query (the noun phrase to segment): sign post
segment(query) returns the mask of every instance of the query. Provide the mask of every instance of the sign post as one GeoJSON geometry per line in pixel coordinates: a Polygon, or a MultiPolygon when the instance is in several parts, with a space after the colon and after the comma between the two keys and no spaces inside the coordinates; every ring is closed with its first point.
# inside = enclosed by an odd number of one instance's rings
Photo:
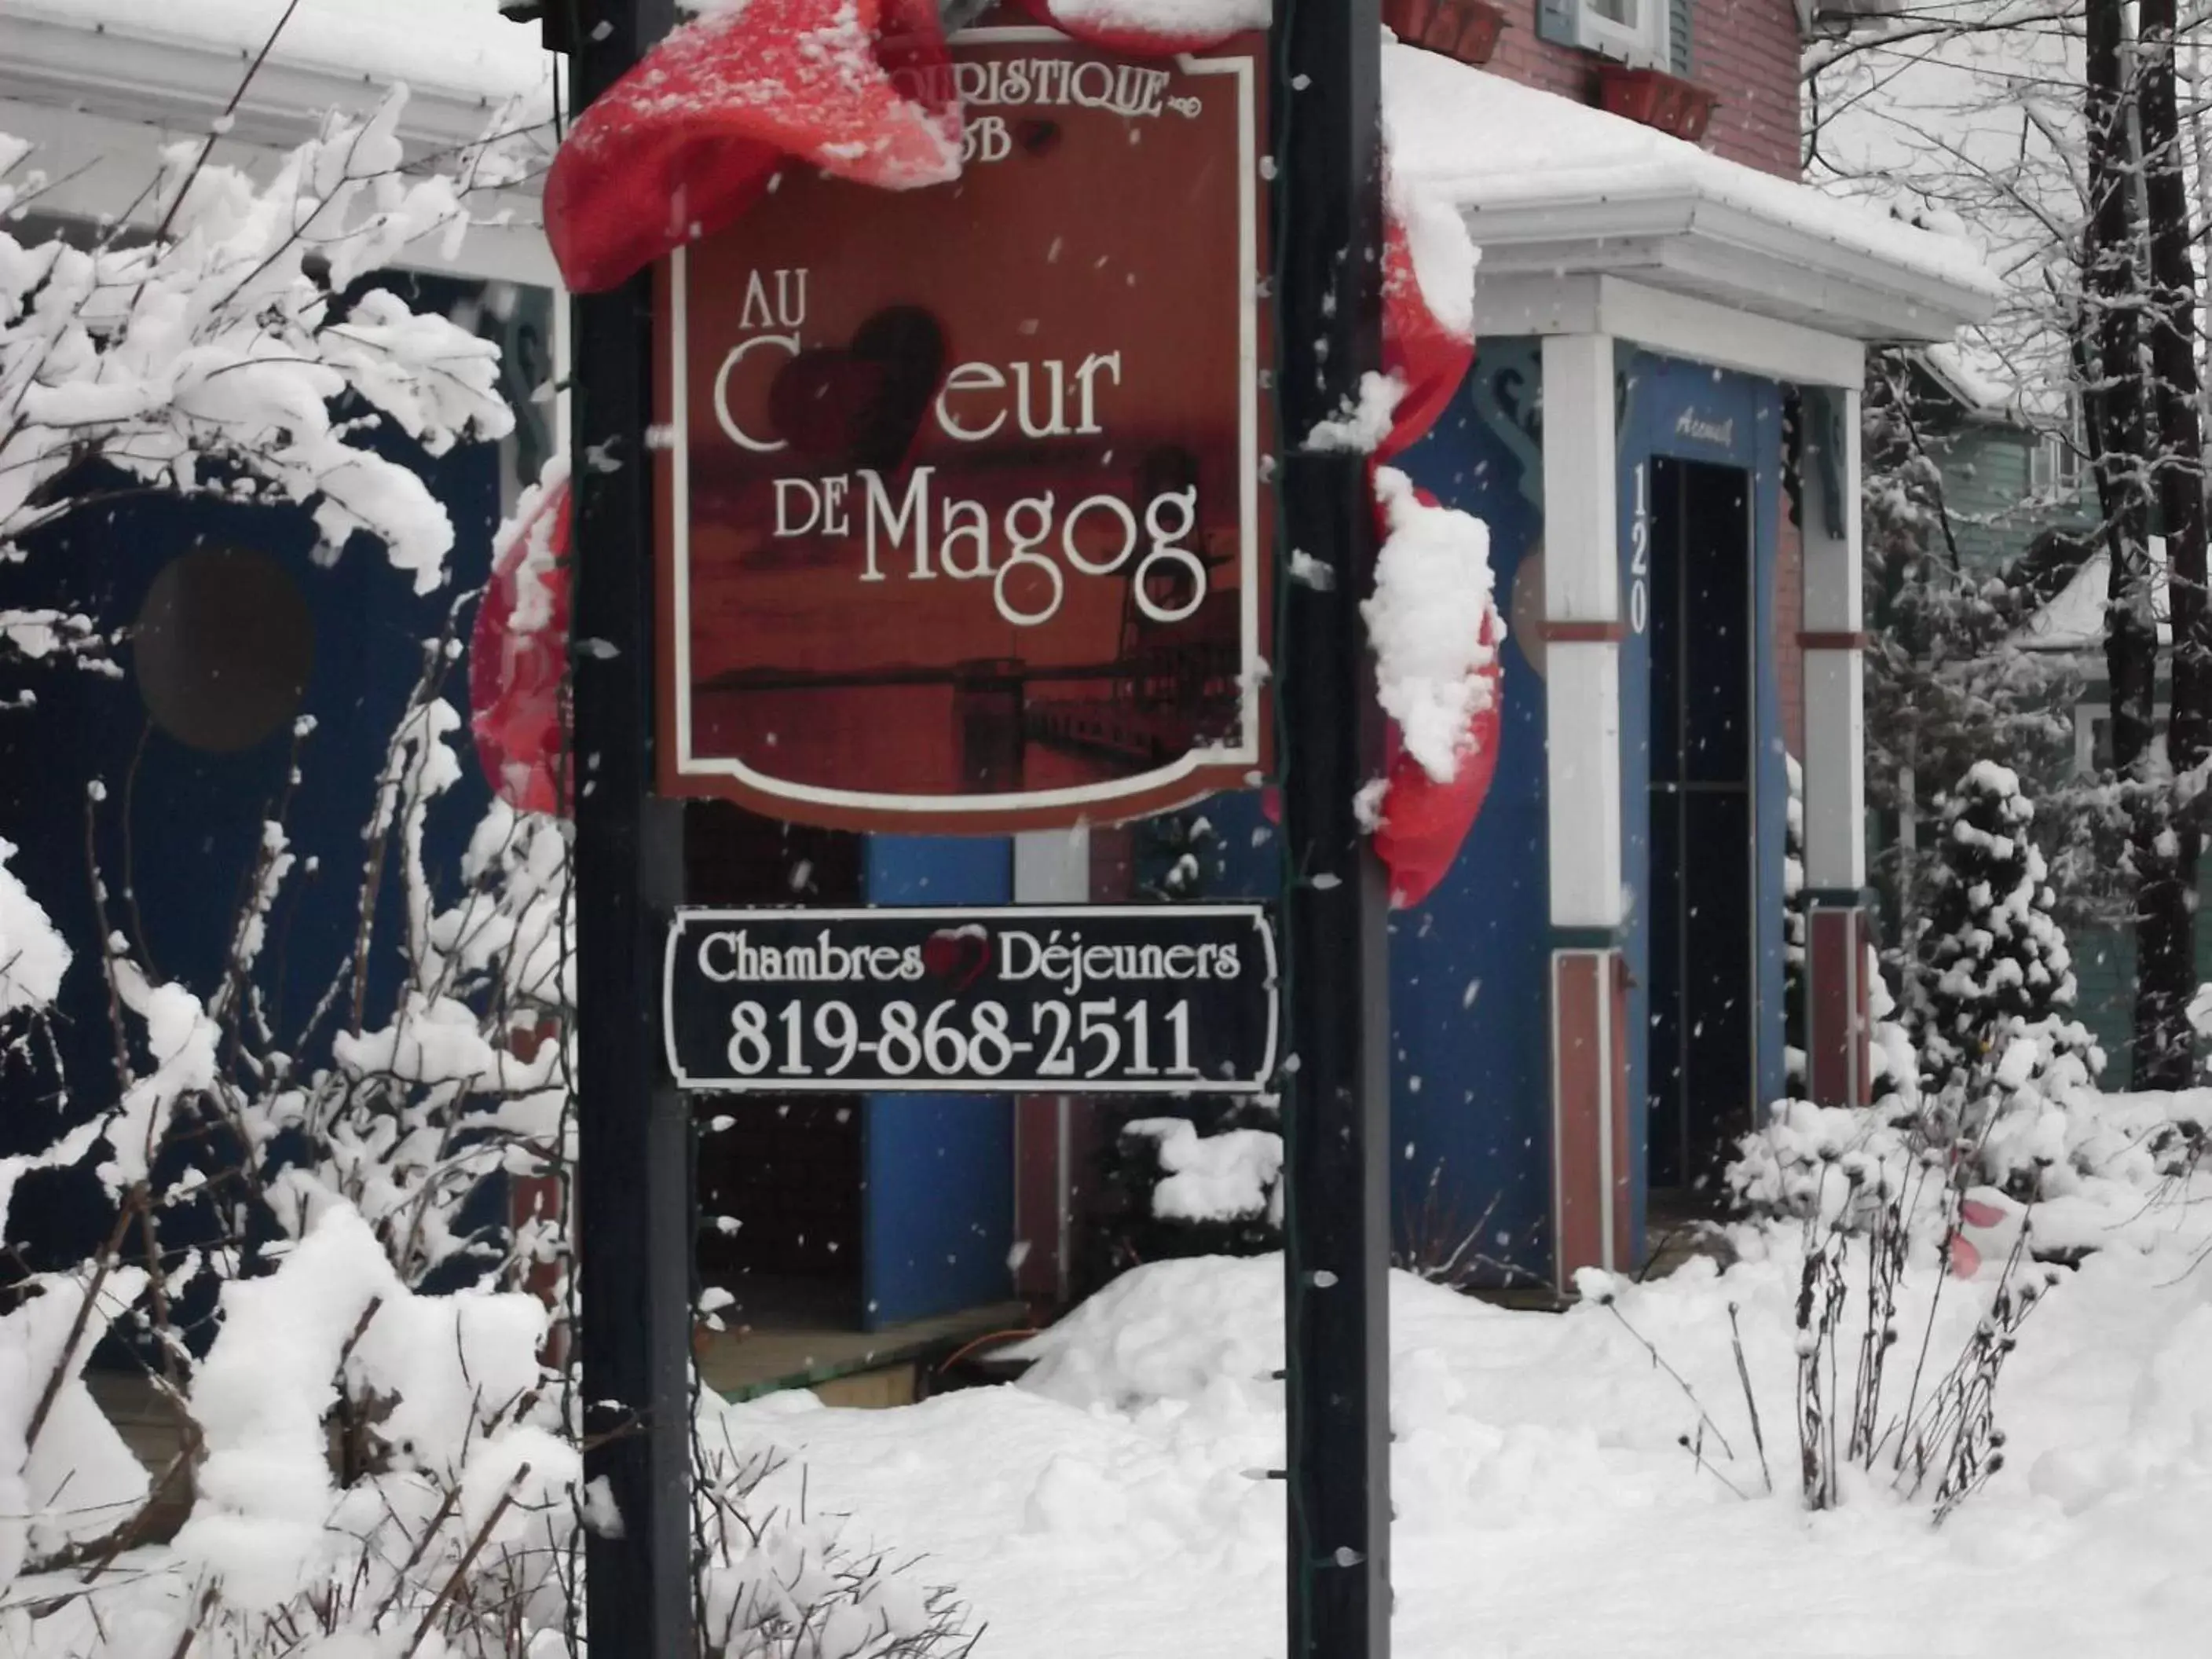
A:
{"type": "MultiPolygon", "coordinates": [[[[694,1245],[690,1106],[661,1072],[657,1011],[646,994],[659,967],[663,914],[682,899],[682,808],[653,797],[653,489],[645,439],[653,406],[653,282],[641,276],[612,291],[574,301],[573,434],[575,489],[571,653],[579,1174],[573,1198],[581,1302],[580,1343],[587,1479],[611,1496],[620,1528],[594,1528],[586,1543],[589,1628],[608,1650],[662,1658],[692,1652],[690,1620],[690,1340],[694,1245]]],[[[580,106],[604,91],[674,23],[674,0],[599,0],[594,23],[573,33],[573,88],[580,106]]]]}
{"type": "MultiPolygon", "coordinates": [[[[787,166],[735,231],[697,237],[649,276],[576,304],[573,684],[583,1354],[589,1478],[605,1481],[622,1524],[589,1542],[591,1627],[629,1653],[689,1652],[689,1375],[693,1204],[685,1089],[1074,1089],[1096,1093],[1281,1091],[1285,1098],[1290,1652],[1293,1659],[1382,1659],[1389,1651],[1387,892],[1353,800],[1382,770],[1382,726],[1358,600],[1370,589],[1377,537],[1366,456],[1307,446],[1304,435],[1352,407],[1382,352],[1378,0],[1279,0],[1273,32],[1142,62],[1079,44],[1003,6],[953,43],[944,85],[900,88],[916,101],[965,106],[963,177],[952,187],[882,192],[787,166]],[[1259,781],[1274,764],[1279,709],[1287,861],[1281,940],[1257,906],[837,912],[684,910],[681,798],[716,796],[784,819],[852,830],[982,834],[1134,817],[1259,781]],[[1334,574],[1329,583],[1276,581],[1294,551],[1334,574]]],[[[599,0],[569,38],[579,100],[601,94],[673,22],[674,0],[599,0]]]]}
{"type": "Polygon", "coordinates": [[[1381,31],[1376,0],[1278,1],[1275,14],[1276,241],[1284,556],[1300,551],[1335,574],[1328,586],[1286,581],[1277,638],[1289,879],[1285,896],[1286,1002],[1294,1066],[1285,1083],[1290,1659],[1384,1659],[1389,1651],[1389,1147],[1387,881],[1353,808],[1356,793],[1382,771],[1382,723],[1358,599],[1371,590],[1377,533],[1366,456],[1304,442],[1317,423],[1357,404],[1363,373],[1380,368],[1383,228],[1379,119],[1381,31]]]}

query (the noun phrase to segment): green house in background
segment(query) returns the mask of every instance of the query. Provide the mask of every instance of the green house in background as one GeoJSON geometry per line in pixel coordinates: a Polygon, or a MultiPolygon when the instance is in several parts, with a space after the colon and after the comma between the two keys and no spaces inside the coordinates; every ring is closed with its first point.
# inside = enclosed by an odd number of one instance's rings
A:
{"type": "MultiPolygon", "coordinates": [[[[2053,409],[2042,419],[2009,390],[1977,373],[1957,349],[1940,347],[1914,354],[1910,365],[1914,416],[1941,471],[1945,503],[1962,568],[1976,576],[2014,574],[2045,532],[2084,540],[2076,567],[2021,633],[2023,648],[2068,657],[2082,688],[2071,709],[2074,770],[2091,776],[2110,762],[2109,686],[2103,652],[2110,556],[2089,542],[2100,519],[2078,422],[2053,409]]],[[[2134,939],[2123,915],[2114,913],[2099,927],[2075,922],[2069,932],[2079,992],[2078,1013],[2108,1055],[2106,1083],[2124,1087],[2129,1080],[2135,973],[2134,939]]],[[[2151,538],[2160,644],[2158,721],[2162,733],[2168,707],[2170,626],[2162,538],[2151,538]]],[[[2212,981],[2212,927],[2200,927],[2197,944],[2198,979],[2212,981]]],[[[2199,869],[2199,891],[2212,891],[2212,855],[2199,869]]]]}

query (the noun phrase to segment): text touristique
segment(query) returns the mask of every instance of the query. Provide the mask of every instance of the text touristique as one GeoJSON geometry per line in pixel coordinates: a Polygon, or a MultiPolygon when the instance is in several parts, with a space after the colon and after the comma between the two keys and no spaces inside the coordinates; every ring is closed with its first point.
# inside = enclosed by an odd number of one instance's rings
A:
{"type": "Polygon", "coordinates": [[[964,110],[1075,106],[1101,109],[1131,118],[1153,118],[1187,102],[1167,98],[1173,72],[1153,66],[1053,58],[1012,58],[984,62],[972,60],[919,70],[904,70],[893,73],[892,82],[905,98],[928,105],[943,106],[956,93],[964,110]]]}

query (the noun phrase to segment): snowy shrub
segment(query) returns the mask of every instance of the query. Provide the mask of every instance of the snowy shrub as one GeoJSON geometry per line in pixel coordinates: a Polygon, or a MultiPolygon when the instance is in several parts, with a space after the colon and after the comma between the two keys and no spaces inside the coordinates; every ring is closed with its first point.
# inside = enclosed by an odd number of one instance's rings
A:
{"type": "Polygon", "coordinates": [[[2034,810],[2011,770],[1986,760],[1973,766],[1943,805],[1942,867],[1936,879],[1920,951],[1924,981],[1920,1040],[1923,1101],[1934,1134],[1951,1144],[1990,1182],[2023,1197],[2033,1194],[2066,1152],[2065,1115],[2093,1085],[2105,1058],[2071,1015],[2076,988],[2064,934],[2051,914],[2054,901],[2042,855],[2027,836],[2034,810]]]}
{"type": "Polygon", "coordinates": [[[1281,1172],[1283,1146],[1277,1111],[1268,1102],[1226,1100],[1159,1103],[1120,1121],[1102,1155],[1103,1203],[1099,1208],[1095,1263],[1084,1277],[1097,1285],[1145,1262],[1176,1257],[1258,1255],[1281,1248],[1281,1172]]]}
{"type": "MultiPolygon", "coordinates": [[[[562,1204],[519,1227],[507,1219],[506,1177],[565,1182],[573,1155],[568,1017],[572,990],[566,826],[494,804],[476,828],[453,901],[440,902],[422,838],[434,799],[459,776],[458,714],[434,693],[450,653],[432,641],[424,680],[394,737],[365,841],[361,956],[339,965],[302,1029],[277,1040],[257,972],[268,908],[294,870],[282,821],[267,825],[220,984],[204,995],[151,976],[118,937],[104,957],[136,1055],[112,1111],[66,1138],[44,1162],[75,1161],[98,1147],[118,1222],[107,1249],[76,1273],[33,1280],[0,1322],[0,1649],[56,1659],[177,1648],[237,1658],[295,1650],[303,1631],[370,1644],[346,1652],[514,1656],[574,1650],[586,1524],[573,1376],[545,1364],[552,1317],[574,1318],[562,1204]],[[179,1462],[150,1484],[94,1407],[79,1376],[91,1345],[110,1329],[133,1340],[183,1437],[179,1462]],[[380,1017],[358,1011],[375,892],[388,864],[401,891],[403,984],[380,1017]],[[106,1569],[142,1536],[149,1501],[190,1480],[196,1498],[183,1532],[126,1576],[106,1569]],[[210,1344],[198,1354],[174,1317],[177,1299],[205,1279],[220,1285],[210,1344]],[[184,1145],[219,1146],[228,1160],[166,1184],[157,1175],[184,1145]],[[222,1226],[215,1247],[169,1244],[170,1230],[199,1206],[222,1226]]],[[[739,1448],[716,1401],[702,1400],[695,1453],[696,1570],[703,1653],[743,1659],[888,1659],[951,1650],[958,1607],[819,1519],[754,1511],[746,1501],[774,1462],[739,1448]]],[[[28,940],[38,925],[27,898],[5,906],[7,924],[28,940]]],[[[0,1165],[3,1196],[30,1160],[0,1165]]]]}
{"type": "Polygon", "coordinates": [[[1788,1099],[1773,1105],[1765,1127],[1743,1140],[1726,1178],[1740,1207],[1753,1216],[1812,1219],[1857,1234],[1872,1231],[1908,1184],[1916,1190],[1899,1224],[1921,1243],[1951,1231],[1960,1196],[1984,1185],[2026,1200],[2057,1196],[2082,1177],[2101,1176],[2111,1147],[2087,1132],[2102,1057],[2082,1027],[2066,1017],[2075,989],[2064,935],[2051,916],[2042,858],[2025,833],[2033,811],[2008,769],[1981,762],[1945,805],[1945,858],[1920,955],[1923,968],[1917,1030],[1908,1032],[1875,962],[1869,962],[1875,1103],[1863,1110],[1788,1099]]]}
{"type": "MultiPolygon", "coordinates": [[[[365,120],[333,117],[266,182],[207,161],[208,144],[182,143],[166,151],[155,191],[162,215],[150,240],[126,237],[119,222],[87,247],[56,239],[29,247],[0,231],[0,553],[98,497],[57,487],[70,470],[94,458],[143,489],[306,506],[333,552],[357,531],[375,538],[421,592],[439,586],[454,535],[448,516],[415,473],[369,445],[380,425],[402,431],[433,453],[511,430],[514,416],[499,395],[497,348],[441,315],[415,313],[389,290],[373,288],[346,301],[346,289],[427,238],[450,255],[468,226],[468,192],[514,178],[527,140],[507,111],[487,140],[462,152],[456,173],[406,173],[398,129],[406,94],[395,88],[365,120]]],[[[24,657],[89,645],[85,620],[5,615],[0,635],[24,657]]],[[[0,136],[0,213],[42,188],[27,148],[0,136]]]]}
{"type": "MultiPolygon", "coordinates": [[[[1783,1102],[1762,1132],[1746,1139],[1728,1181],[1751,1218],[1733,1231],[1731,1245],[1746,1260],[1786,1260],[1796,1269],[1797,1291],[1790,1316],[1796,1363],[1794,1413],[1802,1497],[1808,1508],[1825,1510],[1844,1502],[1847,1471],[1884,1479],[1899,1494],[1928,1498],[1939,1522],[2002,1468],[2003,1436],[1996,1425],[1996,1388],[2021,1322],[2054,1282],[2056,1271],[2031,1261],[2031,1225],[2024,1213],[2002,1237],[2003,1255],[1987,1310],[1948,1365],[1929,1369],[1935,1322],[1948,1281],[1975,1279],[1984,1261],[1972,1232],[2004,1228],[2012,1217],[1991,1188],[1966,1189],[1950,1148],[1928,1134],[1923,1116],[1909,1097],[1892,1093],[1873,1109],[1783,1102]],[[1924,1322],[1916,1334],[1904,1322],[1908,1283],[1929,1287],[1924,1322]]],[[[1731,1308],[1731,1326],[1764,1468],[1765,1453],[1731,1308]]]]}
{"type": "MultiPolygon", "coordinates": [[[[1941,861],[1921,942],[1928,1005],[1923,1036],[1923,1072],[1931,1091],[1966,1079],[2002,1049],[2006,1033],[2057,1018],[2075,1003],[2076,989],[2065,936],[2051,914],[2055,902],[2043,856],[2028,836],[2035,810],[2012,769],[1986,760],[1976,763],[1942,803],[1941,861]]],[[[2093,1069],[2101,1069],[2101,1056],[2091,1056],[2087,1036],[2059,1033],[2093,1069]]]]}

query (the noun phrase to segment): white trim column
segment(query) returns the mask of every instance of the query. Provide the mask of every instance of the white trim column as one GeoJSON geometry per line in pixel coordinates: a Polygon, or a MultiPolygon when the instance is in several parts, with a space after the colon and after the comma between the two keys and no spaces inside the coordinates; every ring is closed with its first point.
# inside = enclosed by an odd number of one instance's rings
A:
{"type": "Polygon", "coordinates": [[[1613,340],[1604,335],[1547,336],[1542,342],[1546,673],[1551,921],[1556,928],[1613,928],[1623,920],[1620,653],[1622,629],[1619,566],[1613,340]]]}
{"type": "Polygon", "coordinates": [[[1618,933],[1626,917],[1623,863],[1620,649],[1624,631],[1620,570],[1614,339],[1603,333],[1550,335],[1542,339],[1545,631],[1549,876],[1553,1229],[1554,1285],[1565,1293],[1582,1267],[1621,1271],[1634,1266],[1631,1194],[1626,977],[1618,933]]]}
{"type": "Polygon", "coordinates": [[[1860,393],[1855,390],[1807,388],[1803,460],[1802,607],[1801,642],[1804,649],[1806,880],[1812,889],[1858,890],[1865,882],[1863,581],[1860,498],[1860,393]]]}
{"type": "Polygon", "coordinates": [[[1802,632],[1805,732],[1804,778],[1805,902],[1808,916],[1806,999],[1808,1091],[1824,1104],[1864,1104],[1870,1094],[1870,1024],[1865,957],[1872,931],[1866,898],[1864,694],[1860,398],[1858,390],[1808,387],[1803,391],[1802,500],[1802,632]]]}

